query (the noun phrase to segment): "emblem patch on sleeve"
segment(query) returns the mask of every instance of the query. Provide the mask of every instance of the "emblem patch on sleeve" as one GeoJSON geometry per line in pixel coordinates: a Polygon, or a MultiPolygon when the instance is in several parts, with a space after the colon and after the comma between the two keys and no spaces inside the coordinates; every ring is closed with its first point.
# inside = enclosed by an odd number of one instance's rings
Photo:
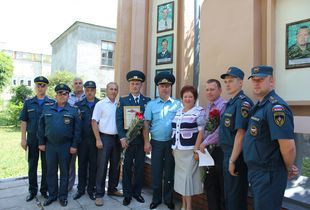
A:
{"type": "Polygon", "coordinates": [[[252,125],[250,130],[250,134],[253,136],[257,136],[258,132],[258,128],[254,125],[252,125]]]}
{"type": "Polygon", "coordinates": [[[224,122],[225,126],[226,127],[230,127],[230,125],[231,123],[229,118],[225,118],[225,124],[224,122]]]}
{"type": "Polygon", "coordinates": [[[273,114],[273,118],[276,125],[280,127],[284,124],[286,119],[285,116],[285,108],[281,105],[276,105],[272,107],[273,114]]]}
{"type": "Polygon", "coordinates": [[[242,117],[247,118],[249,115],[249,111],[251,107],[250,103],[246,101],[245,101],[242,103],[241,112],[242,117]]]}

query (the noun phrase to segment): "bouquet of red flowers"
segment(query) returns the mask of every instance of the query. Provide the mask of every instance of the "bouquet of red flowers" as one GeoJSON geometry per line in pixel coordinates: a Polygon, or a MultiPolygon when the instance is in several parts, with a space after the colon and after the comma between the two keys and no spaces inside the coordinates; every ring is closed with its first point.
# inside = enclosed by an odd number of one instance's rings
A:
{"type": "Polygon", "coordinates": [[[141,133],[141,129],[143,128],[143,124],[144,118],[142,113],[140,112],[136,112],[135,116],[132,120],[130,124],[129,128],[126,134],[126,140],[128,144],[134,139],[141,133]]]}
{"type": "Polygon", "coordinates": [[[208,133],[212,133],[216,130],[219,125],[220,121],[220,111],[217,109],[214,109],[210,110],[208,119],[206,123],[205,129],[208,133]]]}

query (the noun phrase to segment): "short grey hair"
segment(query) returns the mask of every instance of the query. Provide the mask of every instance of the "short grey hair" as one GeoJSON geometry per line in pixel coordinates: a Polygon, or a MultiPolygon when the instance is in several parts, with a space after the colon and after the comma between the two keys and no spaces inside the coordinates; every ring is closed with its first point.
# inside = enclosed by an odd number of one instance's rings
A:
{"type": "Polygon", "coordinates": [[[110,88],[109,87],[109,86],[114,85],[118,88],[116,89],[119,89],[119,87],[117,83],[115,82],[110,82],[106,85],[106,89],[110,88]]]}

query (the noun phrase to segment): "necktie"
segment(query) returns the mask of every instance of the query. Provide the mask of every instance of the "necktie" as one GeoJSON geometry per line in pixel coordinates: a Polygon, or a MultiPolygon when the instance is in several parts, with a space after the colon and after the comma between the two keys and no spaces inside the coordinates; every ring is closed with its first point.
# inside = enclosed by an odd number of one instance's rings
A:
{"type": "Polygon", "coordinates": [[[137,96],[135,99],[135,104],[138,105],[139,103],[139,98],[137,96]]]}

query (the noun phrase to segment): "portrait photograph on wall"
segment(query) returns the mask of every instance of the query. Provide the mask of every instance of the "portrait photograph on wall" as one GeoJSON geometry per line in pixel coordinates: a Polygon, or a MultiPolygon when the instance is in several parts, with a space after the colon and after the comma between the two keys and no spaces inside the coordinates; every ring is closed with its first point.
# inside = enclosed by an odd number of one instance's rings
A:
{"type": "Polygon", "coordinates": [[[310,35],[310,17],[309,19],[301,20],[299,21],[286,24],[286,69],[299,68],[306,67],[310,67],[310,45],[309,41],[310,35]]]}
{"type": "MultiPolygon", "coordinates": [[[[167,68],[169,69],[156,69],[155,75],[156,75],[162,72],[168,72],[172,74],[173,74],[173,69],[171,68],[167,68]]],[[[155,83],[155,92],[154,90],[155,95],[154,98],[159,97],[158,89],[155,83]]],[[[172,90],[171,88],[171,93],[170,93],[172,96],[172,90]]]]}
{"type": "Polygon", "coordinates": [[[156,65],[167,64],[173,63],[173,43],[174,39],[173,34],[168,34],[170,35],[166,35],[157,37],[156,52],[156,65]]]}
{"type": "Polygon", "coordinates": [[[166,31],[173,30],[174,24],[174,2],[171,2],[159,5],[158,4],[157,11],[157,33],[166,31]]]}

